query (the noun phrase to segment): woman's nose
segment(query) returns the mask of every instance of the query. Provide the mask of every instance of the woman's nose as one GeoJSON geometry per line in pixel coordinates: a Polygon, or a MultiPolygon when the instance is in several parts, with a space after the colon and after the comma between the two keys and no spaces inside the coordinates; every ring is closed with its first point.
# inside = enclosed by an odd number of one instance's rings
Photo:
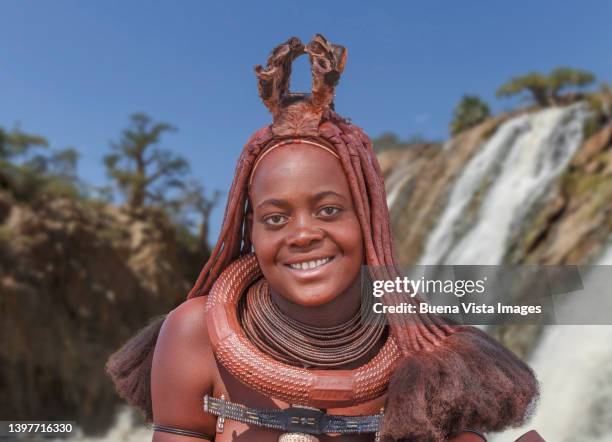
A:
{"type": "Polygon", "coordinates": [[[307,247],[323,239],[324,234],[322,230],[313,226],[309,225],[301,225],[296,227],[295,231],[291,233],[288,239],[288,245],[302,248],[307,247]]]}

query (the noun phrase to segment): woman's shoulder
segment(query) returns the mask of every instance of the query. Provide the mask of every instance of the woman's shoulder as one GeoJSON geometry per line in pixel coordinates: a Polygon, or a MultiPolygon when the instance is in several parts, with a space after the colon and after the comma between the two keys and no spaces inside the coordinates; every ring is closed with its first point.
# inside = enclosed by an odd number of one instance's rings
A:
{"type": "Polygon", "coordinates": [[[169,339],[184,341],[186,344],[197,340],[199,348],[205,343],[209,347],[208,331],[204,318],[204,311],[206,300],[206,296],[199,296],[187,300],[178,306],[168,314],[160,331],[160,335],[169,335],[169,339]]]}
{"type": "Polygon", "coordinates": [[[205,298],[199,297],[184,302],[168,314],[161,329],[154,352],[151,377],[151,387],[154,423],[200,431],[214,429],[214,420],[202,415],[202,399],[204,395],[212,393],[218,375],[213,353],[210,346],[204,315],[205,298]]]}
{"type": "Polygon", "coordinates": [[[164,383],[168,383],[168,377],[189,380],[193,374],[193,381],[199,384],[211,382],[212,374],[216,366],[204,317],[205,297],[196,297],[184,302],[169,313],[162,326],[156,345],[153,360],[153,384],[157,379],[156,373],[163,373],[164,383]]]}
{"type": "Polygon", "coordinates": [[[156,424],[211,434],[214,430],[215,421],[213,417],[202,412],[202,402],[204,395],[213,393],[218,377],[218,373],[213,353],[211,349],[204,317],[205,297],[198,297],[186,301],[169,313],[162,326],[154,352],[151,377],[151,394],[153,413],[153,419],[156,424]]]}

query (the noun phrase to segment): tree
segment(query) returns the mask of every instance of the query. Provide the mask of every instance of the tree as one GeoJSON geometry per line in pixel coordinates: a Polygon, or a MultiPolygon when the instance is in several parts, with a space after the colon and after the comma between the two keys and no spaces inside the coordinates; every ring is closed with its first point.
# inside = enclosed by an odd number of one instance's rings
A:
{"type": "MultiPolygon", "coordinates": [[[[180,203],[181,207],[189,214],[194,213],[199,217],[198,230],[198,244],[206,248],[208,244],[208,236],[211,212],[218,203],[222,195],[222,191],[215,190],[210,199],[205,196],[205,189],[200,183],[194,180],[189,180],[185,188],[180,203]]],[[[181,224],[189,226],[190,222],[184,220],[181,224]]]]}
{"type": "Polygon", "coordinates": [[[15,163],[28,154],[36,148],[48,148],[48,142],[43,136],[27,134],[21,131],[20,127],[17,124],[10,133],[0,127],[0,188],[5,188],[11,191],[20,193],[20,188],[23,188],[24,177],[28,174],[28,169],[15,163]]]}
{"type": "Polygon", "coordinates": [[[120,140],[116,143],[112,143],[111,147],[114,152],[104,157],[108,176],[115,181],[123,195],[129,208],[136,211],[141,208],[148,202],[163,205],[168,201],[167,193],[173,189],[181,189],[184,185],[182,177],[189,169],[187,162],[181,157],[174,154],[169,150],[158,147],[162,135],[167,132],[172,132],[177,129],[166,123],[153,123],[147,115],[142,113],[137,113],[130,116],[130,126],[123,131],[120,140]]]}
{"type": "Polygon", "coordinates": [[[47,139],[39,135],[26,134],[18,125],[9,133],[0,127],[0,187],[8,189],[16,196],[21,199],[29,199],[43,193],[76,197],[81,194],[79,187],[81,183],[76,174],[76,168],[79,154],[75,148],[67,148],[58,150],[50,149],[47,139]]]}
{"type": "Polygon", "coordinates": [[[28,153],[35,148],[44,148],[48,147],[48,143],[47,139],[39,135],[34,135],[23,133],[17,124],[10,133],[1,128],[0,129],[0,161],[8,161],[24,155],[28,153]]]}
{"type": "Polygon", "coordinates": [[[525,91],[529,92],[537,105],[544,107],[559,103],[559,94],[561,90],[570,87],[583,87],[595,82],[595,76],[588,71],[566,67],[559,67],[552,70],[548,76],[537,72],[533,72],[523,76],[515,77],[500,87],[496,94],[499,97],[504,97],[513,96],[525,91]]]}
{"type": "Polygon", "coordinates": [[[587,71],[578,69],[574,69],[567,67],[558,67],[552,71],[549,77],[550,85],[550,95],[552,100],[556,103],[558,100],[559,94],[562,89],[569,87],[581,87],[589,85],[595,81],[595,76],[591,73],[587,71]]]}
{"type": "Polygon", "coordinates": [[[488,105],[482,100],[479,97],[465,94],[461,100],[455,108],[453,119],[450,125],[452,135],[456,135],[461,132],[480,123],[490,116],[490,110],[488,105]]]}
{"type": "Polygon", "coordinates": [[[540,106],[545,107],[549,105],[549,92],[548,94],[549,83],[547,77],[535,72],[533,72],[526,75],[512,78],[511,80],[504,84],[497,90],[496,95],[499,97],[508,97],[516,95],[524,91],[528,91],[536,103],[540,106]]]}

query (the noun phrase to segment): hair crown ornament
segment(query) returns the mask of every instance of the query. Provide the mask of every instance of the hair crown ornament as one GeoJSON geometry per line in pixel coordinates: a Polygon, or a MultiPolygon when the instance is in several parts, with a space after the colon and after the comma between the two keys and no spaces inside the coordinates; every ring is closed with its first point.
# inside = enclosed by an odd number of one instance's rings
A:
{"type": "Polygon", "coordinates": [[[278,137],[313,136],[319,135],[318,128],[321,121],[327,111],[333,109],[334,90],[344,69],[348,52],[345,47],[333,44],[320,34],[316,34],[308,45],[304,45],[298,37],[292,37],[282,44],[276,47],[268,58],[266,68],[260,65],[254,66],[258,82],[259,93],[264,103],[273,115],[272,133],[278,137]],[[289,88],[292,63],[298,57],[306,53],[309,57],[312,76],[312,88],[311,93],[290,93],[289,88]]]}

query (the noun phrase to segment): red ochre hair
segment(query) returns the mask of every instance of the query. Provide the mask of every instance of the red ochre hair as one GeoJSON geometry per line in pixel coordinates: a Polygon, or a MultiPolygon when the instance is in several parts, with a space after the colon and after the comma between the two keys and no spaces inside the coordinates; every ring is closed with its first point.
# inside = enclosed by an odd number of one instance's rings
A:
{"type": "MultiPolygon", "coordinates": [[[[414,316],[409,323],[390,322],[403,356],[390,380],[381,437],[383,441],[419,440],[440,442],[457,435],[466,427],[488,432],[522,424],[534,409],[539,387],[532,371],[525,363],[495,340],[477,328],[468,326],[452,326],[433,316],[414,316]]],[[[305,51],[299,40],[293,38],[273,51],[267,69],[256,68],[260,82],[260,93],[275,117],[275,123],[256,132],[245,145],[239,158],[229,195],[219,238],[188,297],[206,296],[221,273],[232,262],[251,251],[250,233],[248,229],[247,215],[251,209],[248,197],[248,180],[257,158],[272,144],[283,138],[293,137],[310,138],[329,146],[337,153],[348,181],[363,235],[366,261],[369,266],[382,266],[394,274],[397,264],[382,174],[370,140],[363,131],[331,110],[333,90],[326,89],[327,106],[310,121],[290,119],[276,107],[283,105],[283,96],[277,92],[274,102],[266,102],[265,94],[281,86],[288,92],[288,71],[296,52],[305,51]],[[276,86],[268,84],[271,70],[278,78],[278,66],[284,69],[276,86]],[[316,135],[312,130],[314,120],[316,124],[316,135]],[[283,59],[278,63],[279,54],[283,59]]],[[[130,403],[143,410],[148,420],[152,419],[150,376],[153,352],[163,317],[141,331],[108,360],[107,370],[115,382],[118,393],[130,403]]],[[[327,71],[320,74],[331,78],[328,71],[336,69],[335,83],[338,79],[347,54],[317,35],[313,41],[320,46],[310,50],[311,64],[321,67],[321,63],[313,63],[318,55],[327,53],[327,71]]],[[[308,102],[299,111],[308,114],[308,102]]],[[[391,297],[386,302],[398,302],[391,297]]],[[[313,79],[313,97],[316,83],[313,79]]]]}

